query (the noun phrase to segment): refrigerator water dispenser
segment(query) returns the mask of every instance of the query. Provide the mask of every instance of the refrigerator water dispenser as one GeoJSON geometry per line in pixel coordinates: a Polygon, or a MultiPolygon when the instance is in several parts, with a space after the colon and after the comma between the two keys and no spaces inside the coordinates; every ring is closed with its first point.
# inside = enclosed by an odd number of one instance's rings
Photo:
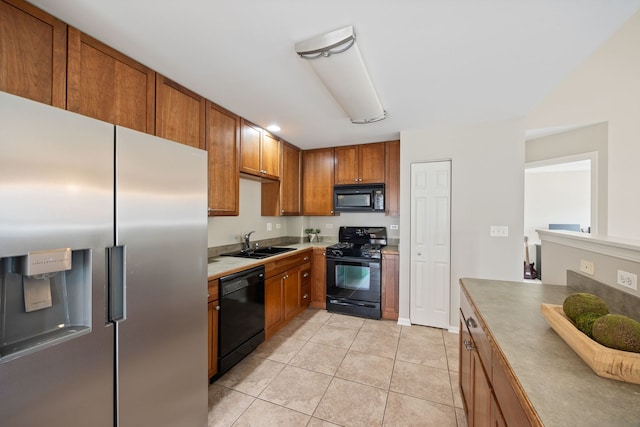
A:
{"type": "Polygon", "coordinates": [[[52,250],[30,252],[26,255],[0,258],[0,364],[18,357],[76,337],[91,331],[91,250],[73,250],[65,248],[52,250]]]}

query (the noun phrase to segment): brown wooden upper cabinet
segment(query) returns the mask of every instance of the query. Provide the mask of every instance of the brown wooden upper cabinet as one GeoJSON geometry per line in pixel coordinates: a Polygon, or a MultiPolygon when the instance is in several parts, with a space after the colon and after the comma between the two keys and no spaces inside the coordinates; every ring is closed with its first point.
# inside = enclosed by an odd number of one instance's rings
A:
{"type": "Polygon", "coordinates": [[[0,90],[39,102],[62,108],[66,107],[66,63],[67,25],[63,22],[22,0],[1,0],[0,5],[0,90]]]}
{"type": "Polygon", "coordinates": [[[272,179],[279,179],[280,175],[280,141],[261,128],[243,119],[241,127],[241,144],[240,171],[247,174],[272,179]]]}
{"type": "Polygon", "coordinates": [[[287,143],[282,143],[282,173],[281,180],[280,203],[281,207],[280,212],[281,215],[300,215],[301,209],[300,184],[301,178],[301,151],[296,147],[287,143]]]}
{"type": "Polygon", "coordinates": [[[136,130],[153,134],[155,115],[155,72],[139,63],[70,26],[68,32],[67,109],[80,114],[136,130]]]}
{"type": "Polygon", "coordinates": [[[206,146],[208,154],[208,173],[209,177],[208,198],[208,211],[210,216],[239,215],[239,143],[240,117],[207,100],[206,105],[206,146]]]}
{"type": "Polygon", "coordinates": [[[302,215],[316,215],[321,216],[334,215],[333,204],[334,168],[334,148],[323,148],[325,149],[306,150],[302,152],[302,215]]]}
{"type": "Polygon", "coordinates": [[[196,93],[191,91],[161,75],[157,73],[156,80],[156,135],[168,139],[190,146],[205,149],[205,116],[206,104],[205,99],[196,93]]]}
{"type": "Polygon", "coordinates": [[[388,141],[385,143],[386,147],[386,159],[385,163],[386,167],[385,174],[385,214],[391,216],[399,216],[400,214],[400,158],[400,141],[388,141]]]}
{"type": "Polygon", "coordinates": [[[288,216],[300,215],[301,211],[301,196],[300,192],[301,172],[301,150],[287,142],[281,141],[281,172],[279,181],[265,182],[262,183],[261,201],[261,212],[262,216],[288,216]]]}
{"type": "Polygon", "coordinates": [[[369,183],[383,183],[385,176],[385,142],[349,146],[335,147],[335,185],[369,183]]]}

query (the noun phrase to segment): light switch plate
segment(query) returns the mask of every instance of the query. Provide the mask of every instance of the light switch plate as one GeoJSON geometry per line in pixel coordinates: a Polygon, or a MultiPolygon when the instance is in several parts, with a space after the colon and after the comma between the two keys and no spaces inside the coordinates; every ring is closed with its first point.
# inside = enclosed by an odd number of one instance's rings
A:
{"type": "Polygon", "coordinates": [[[509,226],[490,226],[490,236],[493,237],[507,237],[509,236],[508,227],[509,226]]]}

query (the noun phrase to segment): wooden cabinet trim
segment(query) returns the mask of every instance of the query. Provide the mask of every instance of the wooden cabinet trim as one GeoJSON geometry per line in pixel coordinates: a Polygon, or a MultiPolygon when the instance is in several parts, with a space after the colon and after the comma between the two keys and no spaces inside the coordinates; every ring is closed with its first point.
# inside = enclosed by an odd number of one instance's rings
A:
{"type": "Polygon", "coordinates": [[[388,216],[400,216],[400,211],[399,205],[400,187],[400,141],[387,141],[385,144],[385,214],[388,216]]]}

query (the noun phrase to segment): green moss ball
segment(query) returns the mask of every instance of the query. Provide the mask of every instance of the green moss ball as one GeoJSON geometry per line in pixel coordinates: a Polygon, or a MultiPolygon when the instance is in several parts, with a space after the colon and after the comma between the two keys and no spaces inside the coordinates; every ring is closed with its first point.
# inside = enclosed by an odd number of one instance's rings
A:
{"type": "Polygon", "coordinates": [[[568,296],[563,303],[563,310],[568,317],[573,321],[576,322],[578,316],[584,313],[594,313],[602,316],[609,313],[606,303],[600,298],[595,295],[587,293],[576,293],[568,296]]]}
{"type": "Polygon", "coordinates": [[[576,319],[576,325],[578,329],[591,338],[592,338],[592,330],[594,322],[603,316],[597,313],[583,313],[578,315],[576,319]]]}
{"type": "Polygon", "coordinates": [[[608,314],[601,317],[594,322],[592,331],[593,339],[599,343],[607,347],[624,351],[640,353],[640,323],[626,316],[620,315],[608,314]]]}

